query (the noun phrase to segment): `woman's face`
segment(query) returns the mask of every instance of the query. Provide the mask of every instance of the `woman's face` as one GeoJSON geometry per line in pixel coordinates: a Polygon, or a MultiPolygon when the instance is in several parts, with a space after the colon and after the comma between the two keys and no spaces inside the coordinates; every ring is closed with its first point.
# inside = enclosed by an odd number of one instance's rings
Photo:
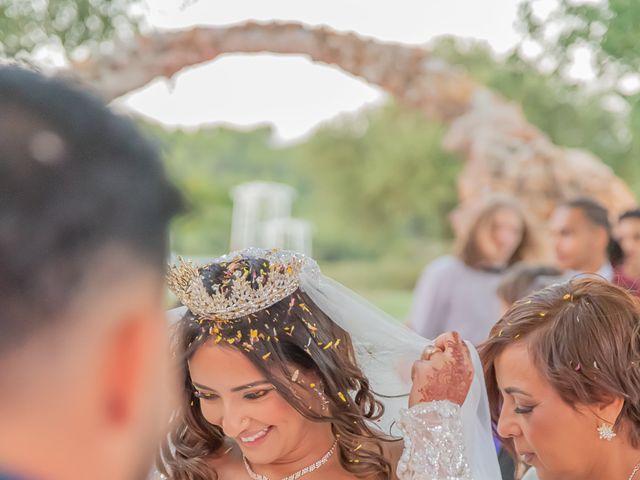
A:
{"type": "Polygon", "coordinates": [[[628,218],[623,220],[616,226],[615,233],[617,239],[624,253],[625,258],[625,262],[628,262],[634,266],[640,267],[640,218],[628,218]]]}
{"type": "Polygon", "coordinates": [[[478,247],[484,260],[488,265],[497,266],[505,266],[515,252],[522,240],[524,226],[521,218],[515,211],[509,208],[499,208],[490,216],[489,220],[478,226],[476,241],[477,239],[478,247]]]}
{"type": "Polygon", "coordinates": [[[559,395],[543,377],[533,363],[525,343],[518,341],[504,350],[495,363],[497,382],[503,397],[503,403],[498,424],[499,436],[512,438],[519,456],[525,463],[535,466],[540,480],[565,480],[585,478],[592,478],[587,474],[593,471],[594,462],[603,457],[602,446],[604,441],[599,439],[597,428],[601,422],[590,408],[581,406],[574,408],[563,401],[559,395]]]}
{"type": "MultiPolygon", "coordinates": [[[[205,418],[209,423],[220,426],[226,435],[235,440],[245,456],[253,464],[270,464],[279,461],[295,460],[296,456],[303,453],[307,447],[308,442],[325,438],[330,427],[325,423],[312,422],[301,415],[278,393],[272,383],[239,351],[228,347],[216,345],[212,340],[200,346],[189,362],[189,368],[191,379],[200,401],[201,410],[205,418]]],[[[308,396],[308,404],[313,404],[315,399],[310,390],[299,387],[301,397],[308,396]]]]}

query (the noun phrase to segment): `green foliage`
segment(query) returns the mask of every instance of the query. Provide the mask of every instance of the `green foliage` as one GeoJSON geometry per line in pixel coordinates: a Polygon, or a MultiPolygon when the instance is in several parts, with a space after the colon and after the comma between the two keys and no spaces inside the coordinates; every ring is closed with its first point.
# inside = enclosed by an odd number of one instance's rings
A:
{"type": "Polygon", "coordinates": [[[454,64],[460,64],[479,81],[520,105],[527,119],[548,135],[553,142],[559,145],[589,150],[611,166],[617,174],[626,180],[636,192],[640,192],[640,169],[635,159],[640,151],[640,145],[636,146],[631,132],[639,130],[632,128],[626,111],[610,107],[613,95],[607,91],[588,91],[581,85],[567,81],[558,73],[541,73],[535,62],[525,60],[515,52],[503,59],[498,60],[488,46],[480,43],[469,43],[446,37],[435,45],[435,53],[454,64]]]}
{"type": "Polygon", "coordinates": [[[358,116],[320,130],[307,142],[297,149],[305,170],[310,172],[310,186],[324,211],[315,218],[319,227],[316,240],[319,251],[327,258],[362,257],[375,257],[394,250],[397,255],[413,253],[414,243],[425,238],[441,238],[450,236],[447,215],[456,203],[455,179],[462,166],[458,159],[442,150],[441,143],[443,131],[442,126],[427,120],[419,113],[391,104],[363,116],[358,116]]]}
{"type": "Polygon", "coordinates": [[[80,47],[97,48],[101,43],[110,41],[116,34],[134,31],[138,26],[141,17],[135,15],[133,7],[140,4],[140,1],[122,0],[0,0],[0,54],[9,57],[28,55],[37,47],[48,45],[60,46],[70,53],[80,47]]]}
{"type": "Polygon", "coordinates": [[[555,9],[545,18],[541,18],[535,14],[536,0],[525,0],[519,7],[519,28],[528,39],[540,44],[546,57],[552,60],[560,71],[566,64],[574,47],[587,46],[594,54],[598,71],[602,74],[613,67],[619,74],[626,71],[636,73],[640,68],[640,55],[637,48],[640,37],[637,27],[640,23],[640,3],[635,0],[611,0],[594,3],[571,0],[559,0],[555,9]]]}
{"type": "Polygon", "coordinates": [[[203,129],[195,132],[176,131],[168,132],[157,126],[144,124],[143,128],[157,140],[160,144],[169,174],[185,193],[191,208],[189,214],[176,222],[172,229],[172,245],[174,250],[180,253],[195,255],[221,254],[228,250],[232,208],[230,192],[233,187],[243,182],[259,180],[298,184],[299,180],[290,164],[290,157],[287,151],[274,148],[271,144],[272,132],[268,127],[245,132],[224,128],[203,129]]]}
{"type": "MultiPolygon", "coordinates": [[[[424,239],[441,239],[449,236],[447,214],[455,203],[455,177],[461,166],[459,161],[441,150],[441,127],[428,121],[414,112],[390,105],[381,109],[358,114],[337,125],[322,128],[307,141],[294,146],[278,147],[271,144],[272,133],[268,127],[245,132],[221,128],[204,129],[196,132],[166,131],[159,127],[144,124],[144,128],[160,142],[169,173],[185,192],[192,207],[191,212],[175,224],[172,230],[173,247],[176,252],[193,255],[208,255],[227,251],[232,209],[230,190],[240,183],[259,180],[280,182],[294,186],[300,194],[295,206],[295,215],[311,221],[315,225],[314,255],[323,260],[376,258],[390,251],[406,256],[420,250],[424,239]],[[363,123],[369,126],[362,132],[363,123]]],[[[411,271],[407,273],[412,283],[415,273],[411,271]]]]}
{"type": "MultiPolygon", "coordinates": [[[[554,66],[551,76],[565,89],[572,89],[579,94],[578,99],[570,93],[565,98],[574,105],[581,99],[588,102],[578,111],[589,128],[582,131],[582,146],[591,150],[611,165],[618,174],[627,181],[636,193],[640,195],[640,166],[637,161],[640,154],[640,109],[638,92],[630,92],[623,79],[640,81],[640,52],[637,47],[640,43],[640,2],[633,0],[612,0],[589,3],[567,0],[559,0],[557,6],[548,16],[542,18],[535,14],[536,0],[525,0],[519,7],[519,26],[525,39],[537,44],[541,51],[533,65],[554,66]],[[578,47],[585,49],[593,55],[593,64],[597,79],[590,84],[590,90],[596,92],[589,95],[582,93],[578,87],[569,87],[566,79],[567,69],[571,64],[572,55],[578,47]]],[[[556,126],[554,133],[563,132],[559,143],[575,144],[575,139],[579,140],[580,132],[575,127],[584,128],[582,124],[570,123],[556,126]]],[[[560,119],[560,115],[548,117],[546,121],[557,123],[560,119]]]]}

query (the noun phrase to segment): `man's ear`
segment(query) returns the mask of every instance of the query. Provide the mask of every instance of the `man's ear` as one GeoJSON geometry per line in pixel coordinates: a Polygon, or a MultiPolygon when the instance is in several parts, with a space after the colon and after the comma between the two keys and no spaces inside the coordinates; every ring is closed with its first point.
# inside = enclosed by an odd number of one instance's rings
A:
{"type": "Polygon", "coordinates": [[[609,241],[609,235],[607,231],[603,227],[599,227],[594,230],[594,234],[596,237],[599,244],[603,246],[603,248],[607,248],[609,241]]]}
{"type": "Polygon", "coordinates": [[[145,312],[130,312],[121,318],[114,326],[108,334],[105,345],[103,362],[104,370],[102,378],[103,386],[104,418],[107,423],[115,428],[120,428],[130,423],[141,403],[147,381],[145,377],[151,374],[150,367],[154,357],[153,351],[154,347],[160,348],[158,334],[153,327],[155,322],[145,312]]]}

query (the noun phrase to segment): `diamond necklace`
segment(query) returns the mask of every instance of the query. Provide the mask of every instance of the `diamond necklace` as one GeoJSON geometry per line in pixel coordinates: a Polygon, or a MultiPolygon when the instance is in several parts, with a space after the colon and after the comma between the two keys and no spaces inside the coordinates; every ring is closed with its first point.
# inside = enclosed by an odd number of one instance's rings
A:
{"type": "Polygon", "coordinates": [[[629,477],[628,480],[633,480],[640,469],[640,462],[637,464],[636,464],[629,477]]]}
{"type": "MultiPolygon", "coordinates": [[[[312,472],[324,465],[335,452],[337,444],[337,439],[330,449],[322,458],[310,465],[299,470],[288,476],[283,478],[282,480],[296,480],[307,474],[312,472]]],[[[255,473],[250,466],[246,458],[243,455],[243,461],[247,472],[252,480],[271,480],[267,476],[255,473]]]]}

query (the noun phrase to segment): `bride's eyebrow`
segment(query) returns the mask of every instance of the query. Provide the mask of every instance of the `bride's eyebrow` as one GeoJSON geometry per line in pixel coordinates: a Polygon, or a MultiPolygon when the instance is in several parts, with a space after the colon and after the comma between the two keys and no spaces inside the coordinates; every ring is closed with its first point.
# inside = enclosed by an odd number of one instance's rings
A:
{"type": "MultiPolygon", "coordinates": [[[[252,382],[247,384],[232,388],[230,392],[236,392],[252,388],[257,386],[264,385],[272,385],[268,380],[257,380],[259,381],[252,382]]],[[[212,392],[216,392],[216,390],[210,387],[196,383],[197,382],[192,382],[195,387],[202,390],[206,390],[212,392]]]]}
{"type": "Polygon", "coordinates": [[[252,388],[257,386],[264,385],[272,385],[272,383],[267,380],[260,380],[258,381],[249,383],[241,386],[235,387],[231,389],[232,392],[236,392],[252,388]]]}

